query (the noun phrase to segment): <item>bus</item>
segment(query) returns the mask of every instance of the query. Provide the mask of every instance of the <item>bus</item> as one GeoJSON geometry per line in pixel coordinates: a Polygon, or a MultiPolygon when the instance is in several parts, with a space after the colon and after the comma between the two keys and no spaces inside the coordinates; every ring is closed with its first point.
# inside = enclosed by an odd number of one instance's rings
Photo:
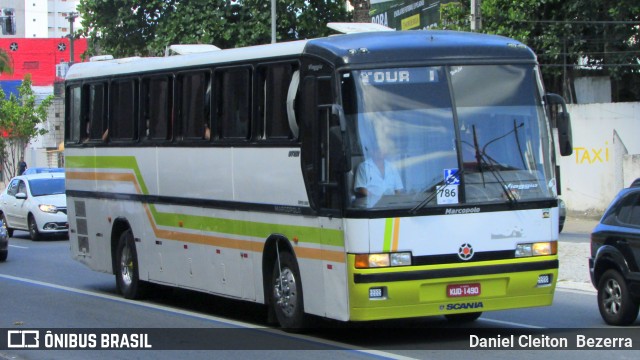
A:
{"type": "Polygon", "coordinates": [[[558,273],[558,180],[554,154],[569,155],[572,151],[569,115],[561,96],[545,93],[535,54],[527,46],[506,37],[448,31],[386,31],[343,34],[323,38],[153,58],[138,57],[79,63],[71,67],[65,80],[65,148],[66,188],[72,257],[95,271],[114,274],[118,290],[127,299],[142,298],[151,283],[183,288],[266,305],[269,319],[286,329],[300,329],[316,317],[355,322],[443,315],[450,320],[471,321],[488,311],[551,305],[558,273]]]}

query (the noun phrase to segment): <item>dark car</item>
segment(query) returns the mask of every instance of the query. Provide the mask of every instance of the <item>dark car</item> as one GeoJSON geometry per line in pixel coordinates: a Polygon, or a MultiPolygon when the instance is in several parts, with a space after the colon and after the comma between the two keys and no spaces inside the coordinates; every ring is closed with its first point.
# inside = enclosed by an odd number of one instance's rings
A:
{"type": "Polygon", "coordinates": [[[598,292],[597,296],[600,313],[605,322],[612,325],[630,325],[635,321],[638,315],[640,302],[640,187],[630,187],[620,191],[606,210],[602,218],[591,234],[591,257],[589,261],[591,280],[598,292]]]}
{"type": "Polygon", "coordinates": [[[0,219],[0,262],[4,262],[7,258],[8,254],[8,241],[9,237],[6,229],[3,222],[0,219]]]}
{"type": "Polygon", "coordinates": [[[559,216],[559,232],[562,232],[565,223],[566,217],[566,207],[565,203],[562,199],[558,198],[559,216]]]}

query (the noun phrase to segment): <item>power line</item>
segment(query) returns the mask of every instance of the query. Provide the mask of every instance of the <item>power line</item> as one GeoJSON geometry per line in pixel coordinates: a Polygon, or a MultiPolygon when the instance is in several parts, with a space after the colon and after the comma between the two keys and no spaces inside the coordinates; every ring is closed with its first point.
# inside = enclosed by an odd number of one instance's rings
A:
{"type": "Polygon", "coordinates": [[[608,24],[621,25],[625,24],[634,25],[640,25],[640,20],[521,20],[518,22],[533,23],[539,23],[562,24],[608,24]]]}

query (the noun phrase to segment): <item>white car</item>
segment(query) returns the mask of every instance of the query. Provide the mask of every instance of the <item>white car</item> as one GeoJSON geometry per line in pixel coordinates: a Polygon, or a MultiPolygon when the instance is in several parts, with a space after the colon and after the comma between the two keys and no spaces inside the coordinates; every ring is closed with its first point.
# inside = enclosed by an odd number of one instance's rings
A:
{"type": "Polygon", "coordinates": [[[42,173],[18,176],[12,179],[7,187],[0,196],[0,213],[7,230],[8,236],[13,236],[13,231],[17,229],[28,231],[32,240],[38,240],[44,235],[66,235],[68,231],[68,225],[65,189],[65,173],[42,173]]]}

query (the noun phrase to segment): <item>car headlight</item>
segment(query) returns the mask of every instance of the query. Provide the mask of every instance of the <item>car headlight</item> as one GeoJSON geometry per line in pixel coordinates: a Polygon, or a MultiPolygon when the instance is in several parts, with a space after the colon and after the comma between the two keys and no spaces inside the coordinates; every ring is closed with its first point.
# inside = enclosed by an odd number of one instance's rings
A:
{"type": "Polygon", "coordinates": [[[356,254],[355,261],[355,268],[366,268],[395,267],[396,266],[407,266],[411,265],[411,252],[399,252],[397,253],[387,253],[365,254],[356,254]]]}
{"type": "Polygon", "coordinates": [[[40,206],[39,204],[39,209],[44,212],[51,213],[56,213],[58,212],[58,208],[57,207],[53,205],[41,204],[40,206]]]}
{"type": "Polygon", "coordinates": [[[515,252],[515,257],[521,257],[540,256],[553,255],[557,254],[557,241],[551,241],[549,242],[543,242],[524,244],[517,244],[515,252]]]}

